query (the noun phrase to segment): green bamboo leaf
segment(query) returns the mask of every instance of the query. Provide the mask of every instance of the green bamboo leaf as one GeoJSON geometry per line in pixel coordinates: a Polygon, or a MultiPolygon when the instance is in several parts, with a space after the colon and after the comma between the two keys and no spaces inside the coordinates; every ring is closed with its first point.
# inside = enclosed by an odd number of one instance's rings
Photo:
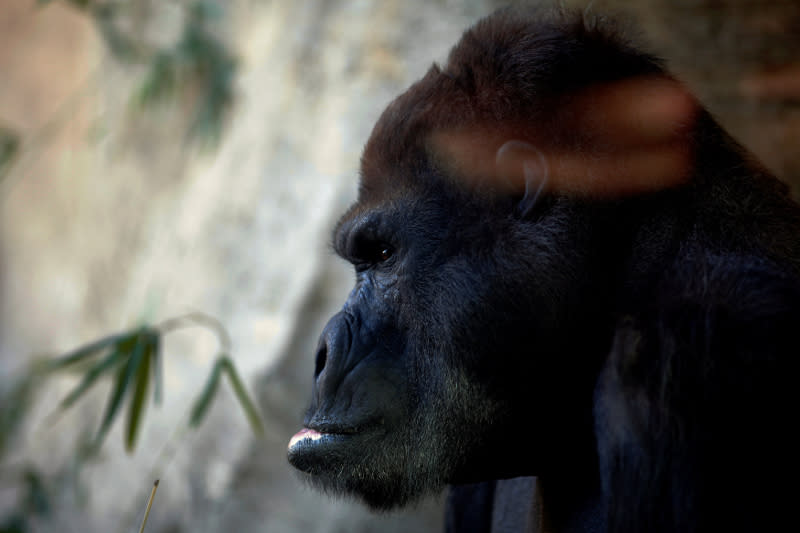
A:
{"type": "Polygon", "coordinates": [[[2,459],[17,435],[19,427],[26,419],[34,399],[35,391],[39,384],[34,373],[29,373],[13,381],[5,388],[6,383],[0,383],[0,459],[2,459]]]}
{"type": "Polygon", "coordinates": [[[18,154],[20,145],[20,140],[19,136],[10,130],[1,126],[0,124],[0,179],[2,179],[4,175],[11,167],[18,154]]]}
{"type": "Polygon", "coordinates": [[[129,355],[127,364],[121,365],[116,377],[112,390],[100,428],[95,438],[95,443],[99,447],[115,418],[123,399],[125,393],[143,358],[148,340],[148,336],[159,334],[148,328],[141,328],[136,337],[136,341],[129,355]]]}
{"type": "Polygon", "coordinates": [[[118,349],[113,351],[102,360],[87,371],[81,383],[72,390],[62,401],[60,405],[60,409],[67,409],[94,384],[101,375],[112,371],[118,364],[122,363],[126,352],[118,349]]]}
{"type": "Polygon", "coordinates": [[[126,435],[126,451],[129,453],[133,451],[139,432],[145,407],[145,401],[150,380],[150,368],[155,346],[152,337],[146,337],[144,340],[145,344],[144,351],[141,362],[136,370],[134,387],[128,411],[128,419],[126,435]]]}
{"type": "Polygon", "coordinates": [[[196,428],[202,421],[217,391],[221,375],[224,362],[222,359],[218,359],[215,363],[211,373],[207,381],[201,394],[195,402],[191,412],[189,425],[196,428]]]}
{"type": "MultiPolygon", "coordinates": [[[[119,29],[117,23],[120,4],[112,2],[103,2],[93,6],[91,10],[91,14],[98,29],[109,50],[115,58],[123,62],[132,61],[139,58],[137,47],[137,41],[119,29]]],[[[77,0],[80,2],[86,1],[84,0],[77,0]]]]}
{"type": "Polygon", "coordinates": [[[68,0],[68,2],[76,7],[81,10],[85,10],[89,7],[90,3],[90,0],[68,0]]]}
{"type": "Polygon", "coordinates": [[[128,340],[133,339],[138,332],[131,333],[127,333],[111,335],[80,347],[56,359],[47,362],[44,371],[51,372],[82,361],[100,352],[105,349],[109,349],[128,340]]]}
{"type": "Polygon", "coordinates": [[[232,385],[237,398],[250,424],[252,429],[257,436],[263,436],[264,430],[260,415],[254,403],[251,399],[230,358],[224,355],[221,359],[221,363],[224,369],[227,373],[232,385]]]}
{"type": "Polygon", "coordinates": [[[207,20],[218,19],[223,15],[223,7],[216,1],[196,1],[191,7],[190,14],[190,19],[193,23],[198,24],[206,22],[207,20]]]}
{"type": "Polygon", "coordinates": [[[158,53],[149,65],[149,71],[145,79],[138,90],[136,99],[139,105],[143,107],[165,100],[169,97],[173,96],[178,85],[179,69],[178,63],[172,53],[163,51],[158,53]]]}
{"type": "Polygon", "coordinates": [[[49,515],[52,509],[51,496],[48,490],[47,485],[41,474],[33,468],[27,467],[24,472],[23,480],[25,487],[25,493],[23,506],[28,513],[32,515],[45,516],[49,515]]]}
{"type": "Polygon", "coordinates": [[[161,405],[163,394],[163,359],[161,349],[160,336],[155,336],[153,340],[154,342],[152,350],[152,359],[151,366],[153,370],[154,392],[153,402],[158,406],[161,405]]]}

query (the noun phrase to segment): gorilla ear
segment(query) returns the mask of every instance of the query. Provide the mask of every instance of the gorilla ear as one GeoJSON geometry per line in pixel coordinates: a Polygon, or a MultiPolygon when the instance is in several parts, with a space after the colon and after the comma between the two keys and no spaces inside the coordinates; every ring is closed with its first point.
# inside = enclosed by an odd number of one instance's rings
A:
{"type": "Polygon", "coordinates": [[[531,144],[520,140],[509,140],[501,145],[495,155],[495,165],[498,175],[511,180],[510,186],[515,190],[525,189],[521,200],[517,205],[517,212],[523,219],[532,211],[547,183],[549,175],[548,165],[544,154],[531,144]],[[513,176],[520,176],[520,168],[523,186],[514,183],[513,176]]]}

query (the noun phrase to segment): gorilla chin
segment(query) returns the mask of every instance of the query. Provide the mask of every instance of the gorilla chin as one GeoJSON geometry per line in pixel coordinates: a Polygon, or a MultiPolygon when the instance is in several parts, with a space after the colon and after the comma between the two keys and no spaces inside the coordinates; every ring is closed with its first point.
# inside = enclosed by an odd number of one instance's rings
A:
{"type": "Polygon", "coordinates": [[[443,488],[444,483],[440,482],[436,488],[426,486],[421,473],[410,475],[406,468],[400,468],[399,453],[391,451],[393,447],[386,442],[387,438],[385,431],[375,429],[356,434],[324,433],[304,427],[292,437],[288,449],[289,462],[301,473],[302,479],[313,487],[327,493],[342,496],[356,496],[375,511],[388,511],[419,499],[422,494],[443,488]]]}

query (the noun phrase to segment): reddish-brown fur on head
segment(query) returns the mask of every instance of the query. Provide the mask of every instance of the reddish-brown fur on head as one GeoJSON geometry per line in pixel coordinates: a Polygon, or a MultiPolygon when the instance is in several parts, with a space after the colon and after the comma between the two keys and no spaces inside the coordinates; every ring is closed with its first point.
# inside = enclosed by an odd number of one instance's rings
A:
{"type": "Polygon", "coordinates": [[[631,48],[614,33],[579,14],[539,12],[536,17],[520,17],[517,9],[507,9],[481,22],[467,32],[453,49],[444,68],[434,65],[425,76],[400,96],[385,110],[368,141],[362,160],[362,194],[385,193],[393,188],[406,186],[418,179],[429,180],[432,168],[453,180],[521,193],[525,186],[526,151],[512,151],[510,156],[498,157],[501,148],[509,141],[520,141],[532,147],[547,163],[547,175],[536,177],[546,181],[548,190],[564,194],[586,194],[606,197],[658,190],[687,180],[691,162],[688,137],[698,106],[684,87],[663,73],[658,61],[631,48]]]}

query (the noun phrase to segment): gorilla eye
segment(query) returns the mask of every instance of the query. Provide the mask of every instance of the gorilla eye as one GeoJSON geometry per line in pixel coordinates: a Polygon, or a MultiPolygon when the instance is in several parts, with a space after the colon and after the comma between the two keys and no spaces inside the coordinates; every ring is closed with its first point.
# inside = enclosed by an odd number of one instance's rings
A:
{"type": "Polygon", "coordinates": [[[376,241],[367,242],[361,241],[356,248],[348,255],[358,271],[363,271],[382,263],[389,261],[394,255],[394,248],[384,242],[376,241]]]}
{"type": "Polygon", "coordinates": [[[363,256],[368,266],[376,265],[387,261],[393,257],[394,253],[394,248],[384,242],[374,242],[365,250],[366,254],[363,256]]]}

